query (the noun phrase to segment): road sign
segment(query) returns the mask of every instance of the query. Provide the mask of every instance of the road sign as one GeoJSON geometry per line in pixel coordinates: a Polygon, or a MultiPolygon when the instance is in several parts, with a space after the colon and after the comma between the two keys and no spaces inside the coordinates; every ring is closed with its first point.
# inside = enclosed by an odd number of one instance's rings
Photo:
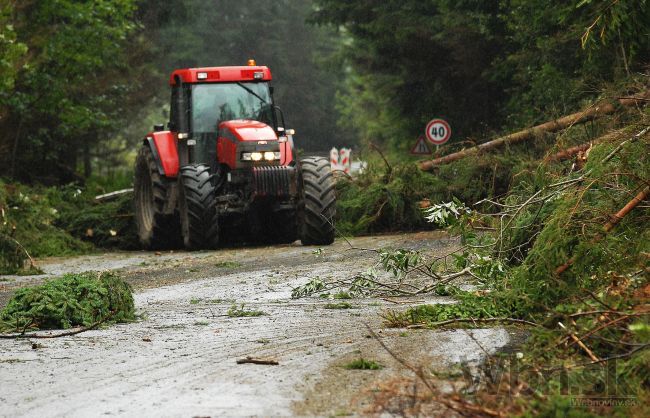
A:
{"type": "Polygon", "coordinates": [[[431,151],[424,136],[419,136],[415,144],[411,150],[410,153],[414,155],[430,155],[431,151]]]}
{"type": "Polygon", "coordinates": [[[441,119],[433,119],[427,124],[425,132],[427,138],[432,144],[437,145],[441,145],[447,142],[451,135],[451,129],[449,124],[445,120],[441,119]]]}

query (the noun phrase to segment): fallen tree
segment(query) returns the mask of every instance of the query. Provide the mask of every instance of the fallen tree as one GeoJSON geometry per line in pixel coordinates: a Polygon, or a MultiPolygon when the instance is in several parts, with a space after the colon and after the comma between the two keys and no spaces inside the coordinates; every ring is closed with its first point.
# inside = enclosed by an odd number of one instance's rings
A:
{"type": "Polygon", "coordinates": [[[593,146],[600,143],[609,141],[615,139],[624,132],[622,129],[617,131],[611,132],[585,143],[562,150],[558,152],[547,157],[544,161],[551,162],[560,161],[564,160],[569,159],[578,154],[586,151],[593,146]]]}
{"type": "Polygon", "coordinates": [[[551,133],[556,132],[574,125],[584,123],[615,112],[619,106],[632,106],[638,104],[645,104],[650,95],[650,89],[637,96],[626,98],[622,98],[613,103],[600,103],[582,111],[511,134],[484,143],[471,148],[466,149],[441,157],[431,160],[418,162],[420,169],[424,171],[431,171],[437,166],[449,163],[483,151],[490,150],[508,144],[516,143],[532,139],[543,133],[551,133]]]}

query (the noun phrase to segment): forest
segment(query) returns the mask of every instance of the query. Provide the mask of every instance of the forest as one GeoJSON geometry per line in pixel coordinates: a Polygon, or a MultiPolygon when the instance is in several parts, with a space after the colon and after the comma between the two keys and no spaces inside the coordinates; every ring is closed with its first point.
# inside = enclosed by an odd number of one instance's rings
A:
{"type": "Polygon", "coordinates": [[[251,57],[271,68],[276,75],[277,98],[300,135],[299,147],[309,151],[326,151],[333,145],[360,145],[370,141],[405,151],[432,115],[446,118],[454,128],[454,141],[475,140],[570,113],[602,93],[603,85],[612,87],[632,78],[648,58],[648,7],[646,1],[554,1],[469,1],[293,1],[201,2],[189,0],[51,1],[2,1],[2,49],[0,102],[2,131],[0,138],[1,176],[30,183],[63,184],[129,167],[128,155],[153,122],[165,122],[168,103],[167,77],[174,68],[243,64],[251,57]]]}
{"type": "MultiPolygon", "coordinates": [[[[377,249],[373,254],[396,281],[381,285],[380,277],[367,272],[349,282],[328,283],[317,278],[293,290],[295,299],[334,290],[358,297],[432,294],[457,298],[455,304],[427,305],[382,313],[389,326],[439,328],[456,321],[467,327],[491,321],[532,327],[524,346],[526,372],[460,397],[430,389],[431,379],[416,371],[415,375],[432,393],[414,395],[405,415],[427,414],[427,404],[444,405],[460,414],[482,416],[647,416],[650,397],[650,228],[650,2],[646,0],[246,0],[0,0],[0,274],[29,274],[39,271],[34,258],[139,249],[130,194],[99,204],[95,196],[133,187],[133,166],[140,144],[153,125],[169,121],[169,73],[178,68],[243,65],[251,58],[272,69],[276,100],[295,134],[297,155],[326,155],[332,147],[351,147],[354,158],[368,163],[366,170],[356,176],[336,175],[336,231],[339,238],[439,229],[459,238],[462,250],[442,256],[404,249],[377,249]],[[599,405],[575,409],[565,397],[536,392],[533,382],[547,370],[563,369],[563,376],[546,381],[550,388],[570,380],[586,394],[600,394],[603,376],[587,366],[613,364],[636,401],[628,405],[599,405]],[[423,157],[408,153],[432,118],[444,118],[454,130],[450,141],[423,157]],[[403,287],[413,273],[432,281],[424,287],[403,287]],[[474,292],[454,284],[453,279],[465,275],[475,282],[474,292]]],[[[374,413],[387,412],[407,394],[387,390],[374,413]]],[[[5,324],[19,317],[6,311],[0,318],[5,324]]]]}

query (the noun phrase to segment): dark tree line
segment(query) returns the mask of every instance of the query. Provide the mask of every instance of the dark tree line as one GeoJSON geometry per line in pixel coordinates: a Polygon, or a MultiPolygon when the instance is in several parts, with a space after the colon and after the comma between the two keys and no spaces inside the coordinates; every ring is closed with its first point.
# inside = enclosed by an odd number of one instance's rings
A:
{"type": "Polygon", "coordinates": [[[630,83],[650,61],[650,3],[646,0],[280,0],[211,0],[0,0],[0,176],[31,182],[60,183],[85,178],[99,168],[125,167],[139,140],[154,122],[164,122],[168,99],[168,73],[178,67],[244,64],[250,57],[270,67],[274,73],[277,103],[283,107],[289,125],[298,131],[297,146],[311,151],[352,144],[356,139],[394,144],[398,148],[406,148],[431,117],[444,117],[452,123],[456,138],[483,137],[499,130],[519,127],[572,111],[600,93],[604,86],[630,83]]]}

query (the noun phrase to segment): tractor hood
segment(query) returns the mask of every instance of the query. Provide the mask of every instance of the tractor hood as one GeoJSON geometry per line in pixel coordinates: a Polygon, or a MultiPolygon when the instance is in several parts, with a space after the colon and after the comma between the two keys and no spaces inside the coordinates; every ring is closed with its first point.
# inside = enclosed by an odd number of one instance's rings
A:
{"type": "Polygon", "coordinates": [[[278,138],[274,130],[266,124],[258,121],[246,120],[231,120],[219,124],[219,136],[233,140],[240,141],[277,141],[278,138]]]}
{"type": "Polygon", "coordinates": [[[285,166],[293,163],[293,153],[292,146],[285,135],[279,138],[273,128],[262,122],[249,120],[231,120],[220,123],[217,144],[217,158],[219,163],[224,164],[232,169],[249,168],[256,166],[285,166]],[[271,159],[255,159],[250,154],[277,156],[271,159]]]}

